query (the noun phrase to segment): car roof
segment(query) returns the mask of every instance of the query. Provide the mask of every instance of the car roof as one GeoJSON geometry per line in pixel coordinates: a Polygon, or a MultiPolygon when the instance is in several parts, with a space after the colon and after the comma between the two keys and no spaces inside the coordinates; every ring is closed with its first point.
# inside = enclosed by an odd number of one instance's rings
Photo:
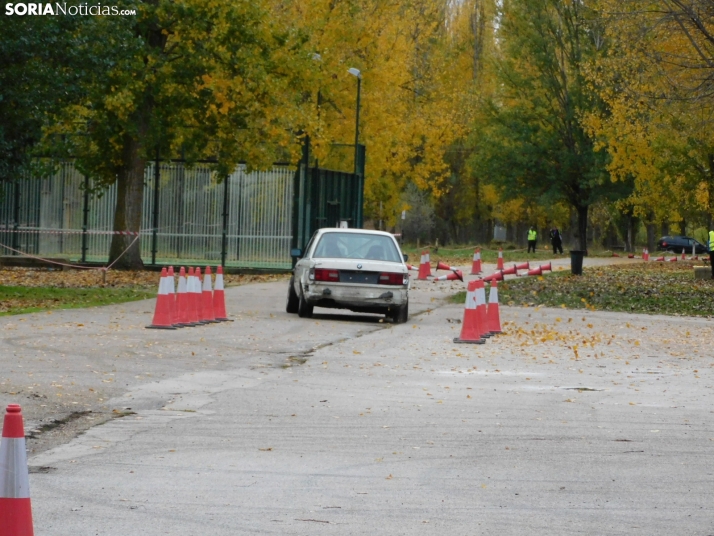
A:
{"type": "Polygon", "coordinates": [[[322,228],[317,230],[319,235],[338,232],[341,233],[369,234],[379,235],[386,236],[394,238],[393,234],[385,231],[381,231],[368,229],[342,228],[328,227],[330,228],[322,228]]]}

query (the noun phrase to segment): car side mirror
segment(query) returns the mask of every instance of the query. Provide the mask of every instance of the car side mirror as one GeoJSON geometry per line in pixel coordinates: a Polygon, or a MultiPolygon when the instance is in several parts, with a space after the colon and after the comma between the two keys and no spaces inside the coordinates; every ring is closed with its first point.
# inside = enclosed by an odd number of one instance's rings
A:
{"type": "Polygon", "coordinates": [[[293,248],[290,251],[291,258],[292,257],[300,258],[301,257],[303,252],[302,251],[300,248],[293,248]]]}
{"type": "Polygon", "coordinates": [[[407,255],[409,254],[403,254],[402,257],[403,255],[403,260],[404,262],[408,261],[409,256],[407,255]]]}

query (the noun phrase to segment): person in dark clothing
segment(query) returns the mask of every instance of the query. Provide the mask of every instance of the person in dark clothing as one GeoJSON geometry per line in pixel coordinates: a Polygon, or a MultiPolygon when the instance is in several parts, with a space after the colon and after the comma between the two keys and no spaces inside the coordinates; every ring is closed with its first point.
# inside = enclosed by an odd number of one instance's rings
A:
{"type": "Polygon", "coordinates": [[[550,232],[550,236],[551,242],[553,249],[553,254],[559,253],[561,254],[563,253],[562,242],[562,236],[558,228],[554,227],[550,232]]]}

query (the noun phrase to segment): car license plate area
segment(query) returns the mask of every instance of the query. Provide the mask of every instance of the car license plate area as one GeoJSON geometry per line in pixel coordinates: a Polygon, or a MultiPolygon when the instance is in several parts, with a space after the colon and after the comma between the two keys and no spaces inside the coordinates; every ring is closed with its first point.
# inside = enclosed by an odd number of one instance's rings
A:
{"type": "Polygon", "coordinates": [[[368,272],[354,271],[340,270],[340,283],[367,284],[378,284],[379,278],[379,273],[375,272],[368,272]]]}

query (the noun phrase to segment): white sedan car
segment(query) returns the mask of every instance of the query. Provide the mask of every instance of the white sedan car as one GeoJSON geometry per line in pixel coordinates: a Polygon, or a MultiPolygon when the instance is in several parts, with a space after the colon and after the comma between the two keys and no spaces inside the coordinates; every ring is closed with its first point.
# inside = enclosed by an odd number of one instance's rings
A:
{"type": "Polygon", "coordinates": [[[296,313],[302,317],[311,317],[315,306],[350,310],[360,312],[384,314],[395,323],[405,323],[408,318],[408,294],[410,282],[405,260],[393,235],[387,232],[358,229],[324,228],[316,231],[304,251],[293,250],[293,256],[300,257],[295,266],[288,290],[286,309],[287,313],[296,313]]]}

